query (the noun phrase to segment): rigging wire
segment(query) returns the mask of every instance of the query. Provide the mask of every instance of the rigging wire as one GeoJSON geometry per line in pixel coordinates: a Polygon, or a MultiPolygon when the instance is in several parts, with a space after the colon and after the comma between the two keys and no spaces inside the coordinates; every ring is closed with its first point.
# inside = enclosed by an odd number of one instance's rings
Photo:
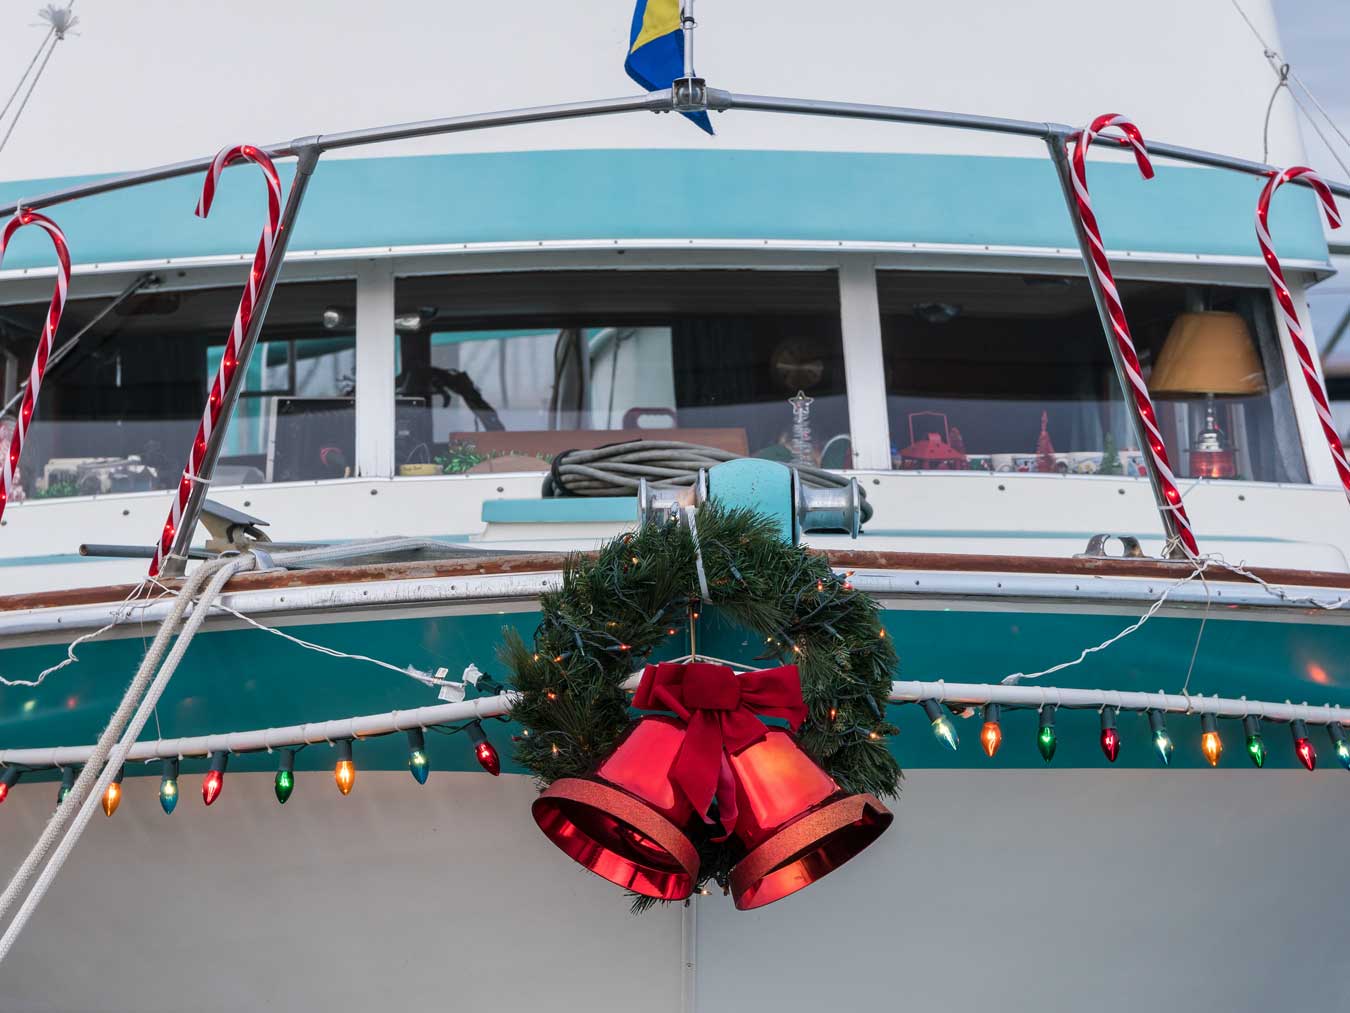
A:
{"type": "MultiPolygon", "coordinates": [[[[71,0],[64,8],[54,4],[49,4],[39,12],[39,17],[50,26],[37,52],[42,55],[44,46],[46,50],[22,100],[15,111],[8,128],[0,142],[0,152],[4,149],[15,129],[58,43],[62,41],[79,20],[72,13],[75,0],[71,0]]],[[[32,67],[31,62],[0,115],[0,119],[9,108],[32,67]]],[[[38,59],[35,53],[34,62],[38,59]]]]}
{"type": "Polygon", "coordinates": [[[1346,145],[1350,147],[1350,140],[1312,91],[1284,59],[1280,53],[1269,45],[1237,0],[1230,0],[1232,5],[1263,49],[1263,53],[1279,80],[1268,104],[1263,132],[1263,160],[1268,162],[1268,131],[1271,112],[1275,99],[1281,88],[1287,88],[1293,101],[1343,172],[1350,176],[1350,168],[1324,133],[1314,117],[1287,82],[1291,80],[1305,93],[1333,130],[1346,145]]]}

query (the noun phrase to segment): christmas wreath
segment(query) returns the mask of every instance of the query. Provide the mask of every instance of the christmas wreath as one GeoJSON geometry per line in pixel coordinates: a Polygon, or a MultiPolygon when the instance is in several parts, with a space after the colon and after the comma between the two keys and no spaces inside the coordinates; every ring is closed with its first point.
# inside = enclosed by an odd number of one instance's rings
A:
{"type": "MultiPolygon", "coordinates": [[[[796,743],[845,791],[887,797],[898,794],[901,772],[887,745],[896,730],[885,718],[885,708],[897,662],[894,644],[880,623],[876,601],[853,587],[846,574],[834,573],[824,555],[785,542],[774,522],[750,510],[727,510],[706,502],[687,522],[652,523],[610,541],[596,553],[572,556],[565,565],[561,587],[541,596],[542,619],[530,645],[508,628],[501,654],[518,697],[511,713],[524,727],[515,756],[545,788],[560,779],[585,777],[608,757],[637,720],[623,684],[655,653],[697,624],[701,610],[710,606],[764,640],[760,661],[791,665],[792,693],[800,673],[796,743]]],[[[695,889],[713,880],[725,889],[744,849],[732,835],[721,840],[712,828],[695,839],[698,855],[695,889]]],[[[653,898],[639,895],[634,907],[645,907],[653,898]]],[[[778,714],[771,708],[758,708],[760,714],[778,714]]]]}

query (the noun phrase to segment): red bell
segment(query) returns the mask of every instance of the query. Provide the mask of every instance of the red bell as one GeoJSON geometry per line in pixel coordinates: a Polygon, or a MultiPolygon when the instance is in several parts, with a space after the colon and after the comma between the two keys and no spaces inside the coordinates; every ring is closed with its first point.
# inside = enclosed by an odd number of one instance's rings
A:
{"type": "Polygon", "coordinates": [[[738,820],[735,834],[749,852],[732,868],[730,884],[734,905],[741,910],[759,908],[789,895],[817,881],[868,847],[891,823],[894,815],[871,794],[848,794],[800,748],[788,733],[772,728],[762,740],[729,757],[737,785],[738,820]]]}
{"type": "Polygon", "coordinates": [[[549,839],[571,858],[599,876],[636,893],[665,900],[681,900],[691,895],[699,867],[698,852],[684,828],[697,820],[690,805],[672,784],[668,773],[684,737],[684,727],[672,717],[648,716],[640,720],[590,776],[555,780],[531,806],[536,823],[549,839]]]}

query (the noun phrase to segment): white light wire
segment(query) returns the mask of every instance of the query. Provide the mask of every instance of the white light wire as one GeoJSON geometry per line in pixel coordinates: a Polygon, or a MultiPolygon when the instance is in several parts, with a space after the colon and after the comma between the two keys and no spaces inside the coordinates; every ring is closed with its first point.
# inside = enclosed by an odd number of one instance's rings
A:
{"type": "MultiPolygon", "coordinates": [[[[448,688],[463,692],[464,683],[435,677],[410,666],[403,667],[365,655],[353,654],[298,638],[281,630],[264,624],[242,612],[217,600],[211,602],[210,607],[227,613],[257,629],[272,634],[303,648],[337,659],[363,661],[397,673],[432,687],[448,688]]],[[[149,581],[166,590],[172,590],[153,577],[149,581]]]]}

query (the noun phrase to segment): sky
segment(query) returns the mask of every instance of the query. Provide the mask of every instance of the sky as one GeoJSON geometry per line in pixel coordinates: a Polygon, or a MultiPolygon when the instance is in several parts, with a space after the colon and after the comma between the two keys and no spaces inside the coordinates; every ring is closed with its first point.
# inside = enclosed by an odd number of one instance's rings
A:
{"type": "MultiPolygon", "coordinates": [[[[1274,0],[1283,55],[1290,67],[1322,105],[1341,132],[1350,137],[1350,4],[1343,0],[1274,0]]],[[[1324,350],[1350,309],[1350,254],[1335,258],[1341,273],[1311,289],[1309,304],[1314,333],[1324,350]]],[[[1350,147],[1324,119],[1319,124],[1330,145],[1317,136],[1306,117],[1300,114],[1299,122],[1309,163],[1329,177],[1350,180],[1350,173],[1335,158],[1350,166],[1350,147]]],[[[1350,371],[1350,326],[1324,361],[1329,372],[1342,373],[1350,371]]],[[[1327,234],[1331,242],[1350,247],[1349,227],[1327,234]]],[[[1305,94],[1298,95],[1315,117],[1318,113],[1305,94]]]]}

